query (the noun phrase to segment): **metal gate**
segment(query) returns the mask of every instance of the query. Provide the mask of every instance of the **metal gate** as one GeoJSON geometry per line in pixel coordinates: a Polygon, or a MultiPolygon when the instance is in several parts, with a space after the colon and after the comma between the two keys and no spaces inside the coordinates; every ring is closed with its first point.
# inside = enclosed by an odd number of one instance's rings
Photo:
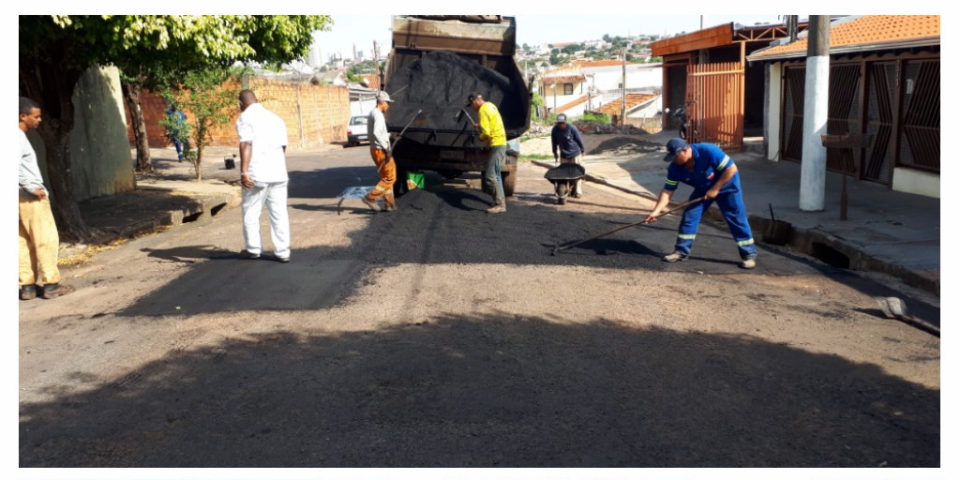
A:
{"type": "Polygon", "coordinates": [[[940,59],[933,60],[911,60],[904,62],[903,110],[902,135],[898,160],[898,165],[940,173],[940,59]]]}
{"type": "MultiPolygon", "coordinates": [[[[861,64],[831,64],[829,75],[829,85],[827,134],[861,134],[860,89],[861,64]]],[[[859,177],[862,147],[856,146],[845,148],[827,148],[827,169],[831,171],[840,172],[859,177]]]]}
{"type": "Polygon", "coordinates": [[[686,106],[692,129],[691,136],[692,142],[711,142],[729,150],[740,150],[743,144],[744,88],[745,77],[743,64],[737,62],[687,65],[686,106]]]}
{"type": "Polygon", "coordinates": [[[783,131],[781,135],[782,143],[781,148],[783,159],[798,162],[802,161],[803,125],[803,118],[805,87],[805,67],[786,67],[784,73],[783,127],[783,131]]]}

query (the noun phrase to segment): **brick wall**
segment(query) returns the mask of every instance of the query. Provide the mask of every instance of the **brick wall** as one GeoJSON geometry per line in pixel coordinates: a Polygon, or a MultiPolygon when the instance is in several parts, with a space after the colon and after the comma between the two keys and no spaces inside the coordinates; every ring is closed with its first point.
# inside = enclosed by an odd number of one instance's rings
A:
{"type": "MultiPolygon", "coordinates": [[[[330,143],[347,141],[346,126],[350,116],[349,94],[345,86],[317,86],[308,84],[290,83],[258,78],[250,79],[249,88],[253,90],[264,107],[280,116],[286,124],[289,138],[288,150],[306,150],[330,143]]],[[[169,146],[164,130],[159,124],[166,111],[162,98],[151,92],[143,92],[142,103],[150,146],[156,148],[169,146]]],[[[239,114],[238,109],[230,122],[213,130],[212,146],[233,146],[238,143],[234,124],[239,114]]],[[[128,137],[133,145],[133,131],[127,110],[128,137]]],[[[191,112],[185,111],[189,121],[193,119],[191,112]]]]}

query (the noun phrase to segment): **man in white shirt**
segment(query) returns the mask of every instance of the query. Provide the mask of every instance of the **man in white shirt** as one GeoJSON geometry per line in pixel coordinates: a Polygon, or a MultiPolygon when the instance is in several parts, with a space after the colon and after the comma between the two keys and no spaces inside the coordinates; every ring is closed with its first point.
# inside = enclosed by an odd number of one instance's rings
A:
{"type": "Polygon", "coordinates": [[[377,106],[369,113],[367,125],[371,156],[376,166],[380,180],[376,186],[361,200],[374,211],[380,211],[376,204],[379,198],[384,198],[384,206],[383,211],[396,211],[396,204],[393,191],[393,187],[396,180],[396,166],[390,150],[389,135],[385,121],[384,114],[389,108],[389,104],[392,100],[387,92],[381,91],[377,96],[377,106]]]}
{"type": "Polygon", "coordinates": [[[287,206],[287,194],[288,178],[285,161],[285,151],[287,143],[287,130],[281,118],[263,107],[251,90],[242,90],[239,95],[239,104],[242,112],[236,123],[241,161],[242,209],[244,241],[245,245],[241,257],[253,259],[259,258],[262,251],[260,228],[260,217],[265,203],[268,211],[275,259],[285,264],[290,261],[290,236],[287,206]]]}
{"type": "Polygon", "coordinates": [[[37,297],[37,284],[42,284],[41,293],[44,298],[53,298],[73,291],[72,287],[60,284],[60,276],[58,265],[59,236],[53,216],[47,190],[44,186],[35,152],[26,135],[27,131],[38,127],[42,120],[40,107],[34,100],[24,97],[19,97],[19,135],[21,155],[18,174],[19,180],[19,294],[20,300],[29,300],[37,297]]]}

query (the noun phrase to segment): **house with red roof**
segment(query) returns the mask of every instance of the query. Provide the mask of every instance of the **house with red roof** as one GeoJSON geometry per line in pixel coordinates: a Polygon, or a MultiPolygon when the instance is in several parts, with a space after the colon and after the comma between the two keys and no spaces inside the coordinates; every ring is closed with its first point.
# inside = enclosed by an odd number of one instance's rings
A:
{"type": "MultiPolygon", "coordinates": [[[[940,149],[940,17],[936,15],[868,15],[843,17],[830,22],[830,43],[829,97],[827,133],[861,139],[844,148],[827,148],[827,170],[847,173],[860,180],[878,183],[894,190],[939,197],[940,149]]],[[[764,117],[765,156],[770,160],[800,162],[802,157],[805,69],[808,41],[803,33],[794,41],[783,41],[747,55],[747,62],[765,70],[764,117]]]]}

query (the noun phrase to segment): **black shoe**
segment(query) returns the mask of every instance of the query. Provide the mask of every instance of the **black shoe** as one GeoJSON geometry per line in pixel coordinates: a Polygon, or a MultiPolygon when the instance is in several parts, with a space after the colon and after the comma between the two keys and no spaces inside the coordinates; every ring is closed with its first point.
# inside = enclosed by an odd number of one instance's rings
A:
{"type": "Polygon", "coordinates": [[[290,257],[275,257],[277,262],[284,263],[290,263],[291,260],[290,257]]]}
{"type": "Polygon", "coordinates": [[[20,300],[29,300],[37,298],[37,287],[34,285],[24,285],[20,287],[19,296],[20,300]]]}
{"type": "Polygon", "coordinates": [[[257,253],[253,253],[246,250],[242,250],[239,254],[239,257],[245,259],[259,259],[261,255],[257,253]]]}
{"type": "Polygon", "coordinates": [[[59,283],[53,284],[47,284],[42,287],[42,297],[46,299],[50,299],[65,295],[74,291],[74,287],[67,285],[63,285],[59,283]]]}

